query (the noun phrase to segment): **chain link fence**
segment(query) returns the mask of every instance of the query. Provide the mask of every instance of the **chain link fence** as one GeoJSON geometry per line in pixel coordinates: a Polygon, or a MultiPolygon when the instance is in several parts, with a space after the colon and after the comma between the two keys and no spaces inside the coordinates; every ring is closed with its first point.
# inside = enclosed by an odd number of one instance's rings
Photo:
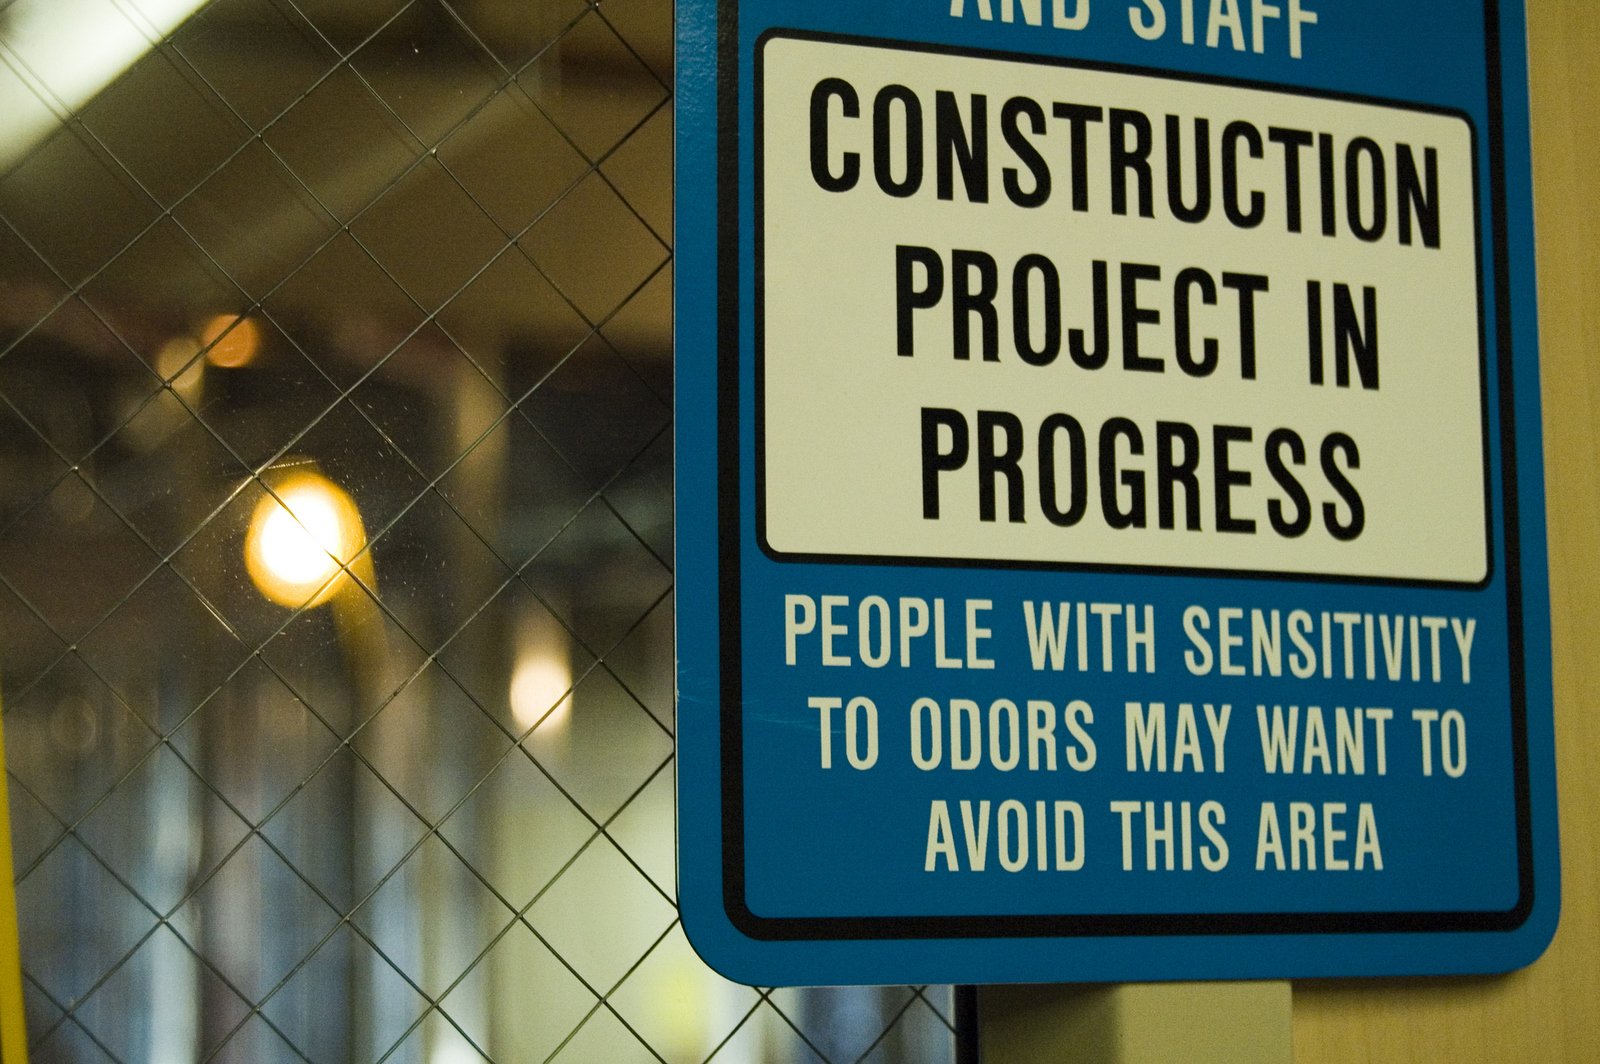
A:
{"type": "Polygon", "coordinates": [[[928,1062],[951,1059],[953,1006],[949,988],[769,989],[729,984],[701,965],[682,935],[674,903],[671,440],[672,8],[664,0],[15,0],[0,8],[0,658],[29,1040],[35,1062],[494,1061],[928,1062]]]}

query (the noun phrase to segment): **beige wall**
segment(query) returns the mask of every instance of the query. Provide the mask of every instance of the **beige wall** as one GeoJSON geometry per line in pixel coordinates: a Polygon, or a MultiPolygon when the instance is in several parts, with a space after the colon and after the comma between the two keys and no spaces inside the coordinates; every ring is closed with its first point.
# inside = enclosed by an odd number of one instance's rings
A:
{"type": "Polygon", "coordinates": [[[1541,330],[1561,827],[1563,909],[1560,928],[1548,953],[1529,969],[1504,978],[1403,980],[1295,984],[1293,1015],[1296,1064],[1327,1062],[1586,1062],[1600,1060],[1600,765],[1600,568],[1600,205],[1600,4],[1593,0],[1528,0],[1541,330]]]}

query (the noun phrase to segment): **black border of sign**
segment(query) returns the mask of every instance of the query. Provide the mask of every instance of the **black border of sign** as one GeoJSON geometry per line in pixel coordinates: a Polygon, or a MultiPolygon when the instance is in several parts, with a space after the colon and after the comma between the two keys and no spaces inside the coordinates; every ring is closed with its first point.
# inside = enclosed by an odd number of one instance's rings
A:
{"type": "MultiPolygon", "coordinates": [[[[723,905],[732,925],[752,939],[777,941],[1007,938],[1020,937],[1458,932],[1512,931],[1526,923],[1534,904],[1531,804],[1526,721],[1525,652],[1521,637],[1520,523],[1516,497],[1516,462],[1509,257],[1505,203],[1504,125],[1498,0],[1484,0],[1489,125],[1488,142],[1494,270],[1506,590],[1510,657],[1512,748],[1516,807],[1519,897],[1515,906],[1505,911],[1272,913],[817,917],[763,917],[749,909],[745,894],[742,637],[741,630],[739,385],[740,377],[739,83],[738,0],[719,0],[717,59],[717,391],[720,686],[723,905]]],[[[1284,87],[1191,76],[1195,79],[1285,92],[1284,87]]],[[[862,39],[789,31],[790,36],[853,41],[862,39]]],[[[1404,581],[1338,578],[1337,583],[1416,583],[1404,581]]],[[[974,52],[895,42],[866,42],[935,50],[974,52]]],[[[1479,248],[1480,336],[1483,281],[1479,248]]],[[[1099,66],[1122,72],[1147,73],[1132,68],[1099,66]]],[[[1295,579],[1295,574],[1272,574],[1273,579],[1295,579]]],[[[1175,570],[1188,575],[1206,575],[1200,570],[1175,570]]],[[[1032,58],[1004,52],[1012,60],[1032,58]]]]}

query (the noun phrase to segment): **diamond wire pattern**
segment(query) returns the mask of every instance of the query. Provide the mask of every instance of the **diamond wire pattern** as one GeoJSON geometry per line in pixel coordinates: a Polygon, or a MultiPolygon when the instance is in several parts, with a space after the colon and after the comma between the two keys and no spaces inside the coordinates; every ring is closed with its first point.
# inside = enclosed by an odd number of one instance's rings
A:
{"type": "Polygon", "coordinates": [[[0,387],[14,416],[28,424],[41,440],[71,467],[85,463],[114,432],[105,423],[123,413],[117,425],[139,412],[137,403],[130,405],[127,400],[153,396],[162,384],[147,372],[86,381],[82,394],[59,402],[50,390],[64,368],[76,368],[86,376],[105,369],[100,363],[111,362],[113,370],[132,370],[129,351],[84,298],[74,294],[55,306],[33,329],[50,340],[7,351],[0,363],[0,387]]]}
{"type": "Polygon", "coordinates": [[[30,1054],[41,1059],[74,1061],[86,1064],[122,1064],[117,1058],[74,1017],[67,1017],[51,1030],[51,1034],[36,1045],[30,1048],[30,1054]]]}
{"type": "Polygon", "coordinates": [[[174,51],[170,42],[153,49],[82,111],[82,120],[106,148],[161,205],[169,205],[187,193],[247,139],[250,130],[174,51]],[[127,114],[154,96],[162,100],[169,120],[145,134],[127,120],[127,114]]]}
{"type": "Polygon", "coordinates": [[[26,465],[0,499],[0,612],[30,1031],[37,1059],[131,1061],[164,1049],[202,1060],[930,1060],[948,1053],[949,1015],[925,989],[800,995],[727,985],[701,966],[678,928],[672,898],[670,379],[663,356],[670,291],[670,5],[652,0],[501,5],[479,0],[213,0],[0,177],[0,415],[7,418],[3,462],[26,465]],[[283,610],[259,598],[237,561],[251,513],[274,492],[263,473],[305,459],[356,495],[378,579],[361,573],[335,606],[283,610]],[[195,338],[206,315],[249,318],[262,338],[255,364],[227,369],[195,338]],[[554,651],[567,671],[552,680],[529,655],[554,651]]]}
{"type": "Polygon", "coordinates": [[[31,1041],[39,1042],[38,1031],[54,1031],[64,1023],[64,1011],[38,984],[32,977],[24,973],[22,983],[25,1017],[31,1041]]]}
{"type": "Polygon", "coordinates": [[[290,107],[311,92],[334,67],[339,55],[294,7],[274,0],[215,0],[199,10],[173,35],[173,46],[187,67],[254,131],[261,132],[281,118],[290,107]]]}
{"type": "Polygon", "coordinates": [[[69,285],[79,284],[102,266],[160,214],[160,206],[128,177],[125,171],[95,144],[80,125],[62,127],[0,181],[0,205],[9,223],[69,285]],[[98,205],[91,225],[56,209],[58,196],[98,205]]]}
{"type": "Polygon", "coordinates": [[[164,1034],[186,1026],[198,1052],[205,1053],[215,1048],[221,1032],[202,1030],[198,1024],[180,1017],[132,1017],[144,987],[163,977],[193,988],[192,992],[206,1000],[209,1013],[221,1021],[217,1026],[229,1029],[243,1022],[250,1009],[248,1002],[205,966],[180,937],[168,928],[160,928],[144,941],[124,965],[73,1011],[75,1016],[111,1054],[124,1061],[151,1059],[164,1034]]]}

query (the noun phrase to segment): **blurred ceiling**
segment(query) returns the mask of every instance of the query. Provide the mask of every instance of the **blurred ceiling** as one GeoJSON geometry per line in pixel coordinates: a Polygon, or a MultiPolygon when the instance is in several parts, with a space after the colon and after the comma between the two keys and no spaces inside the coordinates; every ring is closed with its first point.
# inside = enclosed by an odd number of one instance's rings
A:
{"type": "MultiPolygon", "coordinates": [[[[670,557],[671,234],[671,6],[638,0],[213,0],[166,35],[152,29],[183,0],[0,0],[0,105],[11,113],[44,106],[51,119],[0,168],[0,453],[0,618],[16,660],[52,661],[164,562],[235,552],[260,471],[280,461],[312,460],[356,494],[398,597],[452,594],[470,557],[519,570],[538,551],[553,600],[584,578],[583,608],[597,616],[664,579],[658,558],[670,557]],[[51,65],[75,60],[57,41],[83,41],[82,56],[123,56],[96,76],[51,65]],[[155,38],[129,53],[95,43],[132,34],[155,38]],[[70,95],[98,78],[105,84],[80,101],[70,95]]],[[[199,567],[187,576],[243,632],[256,596],[199,567]]],[[[160,620],[132,628],[128,646],[159,635],[160,620]]]]}
{"type": "MultiPolygon", "coordinates": [[[[594,327],[656,385],[670,388],[671,23],[666,5],[613,0],[593,5],[567,0],[217,0],[136,59],[65,124],[54,118],[0,180],[0,331],[32,330],[116,360],[130,347],[149,363],[167,340],[214,315],[263,309],[294,344],[359,371],[431,321],[472,354],[575,344],[594,327]]],[[[15,0],[0,8],[0,98],[11,111],[53,85],[48,105],[59,112],[86,75],[51,68],[65,61],[38,26],[71,19],[77,40],[154,31],[182,0],[15,0]]],[[[426,358],[393,360],[396,373],[428,372],[426,358]]]]}

